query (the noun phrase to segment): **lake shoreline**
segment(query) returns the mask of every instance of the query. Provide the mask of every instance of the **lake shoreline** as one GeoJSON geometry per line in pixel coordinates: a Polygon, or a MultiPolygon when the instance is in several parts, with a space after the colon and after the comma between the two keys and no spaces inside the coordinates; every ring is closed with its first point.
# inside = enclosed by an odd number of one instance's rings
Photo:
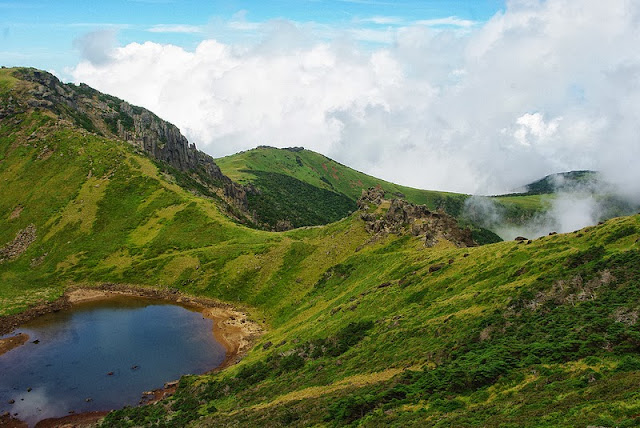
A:
{"type": "Polygon", "coordinates": [[[137,287],[119,284],[105,284],[97,287],[79,287],[69,289],[63,297],[69,302],[69,306],[86,302],[104,300],[113,297],[137,297],[169,302],[200,311],[203,316],[213,320],[213,334],[217,341],[222,344],[226,351],[225,359],[222,364],[205,373],[215,372],[238,362],[255,341],[264,332],[259,324],[249,319],[247,313],[238,309],[230,304],[207,298],[190,296],[171,290],[137,287]]]}
{"type": "MultiPolygon", "coordinates": [[[[36,306],[18,314],[0,317],[0,335],[5,335],[15,330],[25,323],[48,313],[61,311],[86,302],[105,300],[116,297],[126,297],[150,299],[172,303],[201,312],[203,317],[213,320],[213,336],[225,348],[225,358],[221,364],[204,373],[212,373],[220,371],[239,362],[246,353],[263,333],[261,326],[249,318],[247,313],[230,304],[207,298],[185,295],[175,290],[159,289],[112,283],[92,287],[80,286],[68,288],[61,297],[52,302],[36,306]]],[[[40,421],[36,426],[57,426],[71,422],[80,422],[89,425],[104,417],[107,412],[91,412],[70,415],[65,417],[40,421]]],[[[140,390],[142,405],[151,404],[173,394],[177,387],[177,381],[165,383],[165,387],[146,393],[140,390]]],[[[0,340],[0,355],[27,342],[28,336],[19,334],[0,340]]]]}

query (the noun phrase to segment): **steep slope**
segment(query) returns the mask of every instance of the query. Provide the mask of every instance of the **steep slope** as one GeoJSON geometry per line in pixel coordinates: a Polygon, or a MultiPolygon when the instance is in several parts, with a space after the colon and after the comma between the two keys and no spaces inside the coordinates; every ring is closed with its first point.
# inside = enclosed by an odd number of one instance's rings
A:
{"type": "MultiPolygon", "coordinates": [[[[275,262],[253,273],[268,277],[292,241],[289,237],[240,227],[219,210],[228,208],[220,198],[204,198],[178,185],[183,177],[175,168],[166,168],[128,142],[104,137],[87,131],[53,110],[59,108],[53,104],[16,109],[4,115],[0,122],[0,181],[2,188],[0,199],[0,290],[0,314],[14,313],[38,302],[55,298],[69,285],[93,281],[156,285],[179,288],[199,294],[217,295],[228,300],[242,301],[261,292],[248,278],[237,279],[233,267],[243,254],[261,254],[274,251],[275,262]]],[[[14,105],[22,102],[25,87],[23,82],[2,69],[2,95],[14,105]]],[[[324,236],[328,231],[317,231],[316,235],[324,236]]]]}
{"type": "MultiPolygon", "coordinates": [[[[67,121],[93,135],[127,141],[137,149],[158,161],[164,170],[172,169],[183,185],[209,196],[217,193],[236,208],[241,210],[246,208],[246,196],[243,188],[233,182],[221,172],[212,157],[200,151],[183,136],[177,127],[161,119],[146,109],[132,105],[115,97],[101,93],[83,84],[79,85],[63,84],[54,76],[46,72],[30,68],[0,69],[0,78],[3,82],[4,91],[0,86],[0,119],[35,109],[56,118],[67,121]]],[[[38,137],[36,132],[31,138],[38,137]]],[[[238,210],[232,210],[237,214],[238,210]]]]}
{"type": "MultiPolygon", "coordinates": [[[[162,166],[128,142],[91,133],[47,107],[34,106],[7,112],[0,121],[0,315],[14,313],[55,298],[72,285],[96,286],[108,282],[178,290],[189,294],[220,299],[244,307],[269,331],[241,363],[215,375],[184,377],[175,395],[152,406],[125,409],[110,414],[102,426],[340,426],[348,424],[367,426],[517,426],[634,425],[640,412],[640,370],[638,325],[640,305],[640,216],[617,218],[572,234],[548,236],[537,240],[464,247],[464,233],[448,218],[441,222],[433,210],[392,201],[394,195],[371,194],[360,203],[361,210],[333,224],[278,233],[254,230],[234,222],[221,211],[222,201],[202,196],[177,185],[177,169],[162,171],[162,166]]],[[[21,81],[0,71],[0,97],[19,97],[21,81]]]]}

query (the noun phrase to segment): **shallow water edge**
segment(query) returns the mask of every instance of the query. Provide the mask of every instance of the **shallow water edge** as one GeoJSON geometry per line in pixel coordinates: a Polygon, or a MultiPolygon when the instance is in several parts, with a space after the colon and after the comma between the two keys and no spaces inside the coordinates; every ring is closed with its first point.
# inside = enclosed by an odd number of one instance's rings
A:
{"type": "MultiPolygon", "coordinates": [[[[225,356],[221,364],[212,363],[211,370],[205,373],[218,371],[238,362],[262,333],[262,326],[250,320],[246,311],[239,310],[231,305],[210,299],[189,296],[170,290],[131,286],[119,284],[104,284],[96,287],[78,287],[68,289],[62,297],[53,302],[35,307],[19,314],[0,318],[0,334],[4,335],[20,327],[26,322],[37,319],[46,313],[59,312],[77,305],[85,306],[87,302],[139,297],[177,305],[199,312],[205,317],[213,320],[213,334],[217,342],[224,348],[225,356]]],[[[89,420],[96,421],[104,416],[105,412],[93,412],[94,414],[78,414],[55,420],[43,420],[36,426],[56,426],[60,423],[74,421],[88,422],[89,420]]],[[[152,396],[145,404],[157,401],[173,393],[175,387],[172,382],[166,382],[165,387],[154,391],[152,396]]],[[[5,338],[6,351],[22,345],[29,339],[18,335],[5,338]]],[[[20,421],[7,419],[5,415],[0,415],[0,425],[21,426],[20,421]]]]}

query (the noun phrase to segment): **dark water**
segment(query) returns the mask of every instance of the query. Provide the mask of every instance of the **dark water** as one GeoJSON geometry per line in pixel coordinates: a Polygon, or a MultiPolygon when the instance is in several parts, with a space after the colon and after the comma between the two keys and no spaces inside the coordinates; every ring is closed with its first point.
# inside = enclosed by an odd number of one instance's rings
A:
{"type": "Polygon", "coordinates": [[[199,374],[215,368],[224,361],[225,351],[212,334],[213,320],[203,318],[200,313],[172,304],[144,299],[125,297],[76,305],[72,310],[47,315],[24,325],[15,332],[27,333],[31,337],[26,344],[0,356],[0,413],[8,411],[31,425],[45,418],[66,416],[71,411],[79,412],[114,409],[138,404],[142,392],[162,387],[165,382],[178,379],[183,374],[199,374]],[[15,404],[8,404],[8,400],[15,400],[15,404]]]}

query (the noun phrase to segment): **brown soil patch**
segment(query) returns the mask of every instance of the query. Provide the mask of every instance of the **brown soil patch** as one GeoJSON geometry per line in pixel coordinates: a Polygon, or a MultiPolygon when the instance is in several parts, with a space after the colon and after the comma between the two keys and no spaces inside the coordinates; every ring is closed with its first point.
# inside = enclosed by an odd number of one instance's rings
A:
{"type": "Polygon", "coordinates": [[[0,356],[7,352],[13,349],[22,345],[28,341],[29,337],[28,335],[21,333],[14,336],[8,337],[9,338],[0,339],[0,356]]]}
{"type": "Polygon", "coordinates": [[[227,352],[225,361],[214,371],[221,370],[229,366],[237,363],[252,346],[256,338],[262,334],[262,328],[257,324],[247,319],[247,315],[232,308],[212,307],[207,307],[202,312],[203,316],[214,320],[214,334],[216,338],[225,348],[227,352]]]}
{"type": "Polygon", "coordinates": [[[18,205],[12,212],[9,217],[10,221],[19,217],[24,208],[22,206],[18,205]]]}
{"type": "Polygon", "coordinates": [[[105,417],[108,413],[107,411],[89,412],[71,415],[60,418],[53,418],[42,420],[35,425],[35,428],[85,428],[94,427],[99,420],[105,417]]]}

